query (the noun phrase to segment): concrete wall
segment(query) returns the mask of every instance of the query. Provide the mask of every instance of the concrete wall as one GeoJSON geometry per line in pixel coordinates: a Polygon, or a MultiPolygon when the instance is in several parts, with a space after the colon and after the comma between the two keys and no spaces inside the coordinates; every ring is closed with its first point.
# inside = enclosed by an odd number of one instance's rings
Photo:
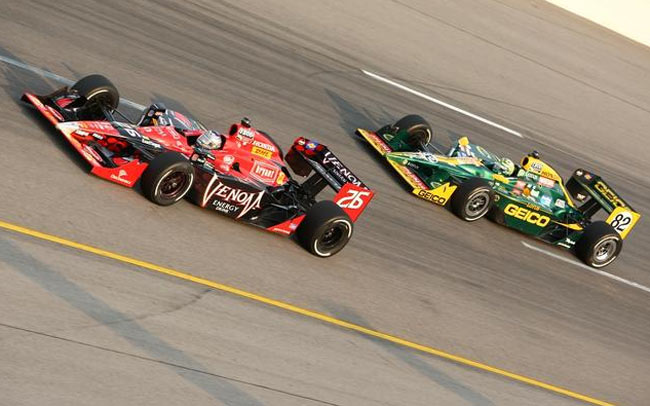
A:
{"type": "Polygon", "coordinates": [[[597,23],[643,44],[650,46],[650,0],[546,0],[549,2],[566,9],[574,13],[597,23]]]}

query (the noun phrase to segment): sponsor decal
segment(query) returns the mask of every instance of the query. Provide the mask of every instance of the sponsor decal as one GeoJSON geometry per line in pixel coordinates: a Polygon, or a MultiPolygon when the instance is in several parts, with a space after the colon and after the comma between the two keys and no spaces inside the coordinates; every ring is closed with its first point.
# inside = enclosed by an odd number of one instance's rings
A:
{"type": "Polygon", "coordinates": [[[530,191],[530,196],[535,198],[539,197],[540,191],[538,189],[534,188],[533,187],[530,191]]]}
{"type": "Polygon", "coordinates": [[[357,186],[361,186],[362,182],[346,167],[329,151],[327,151],[324,156],[323,160],[323,164],[331,165],[335,172],[341,178],[357,186]]]}
{"type": "Polygon", "coordinates": [[[557,199],[555,202],[554,206],[562,209],[566,208],[566,201],[562,199],[557,199]]]}
{"type": "MultiPolygon", "coordinates": [[[[273,145],[256,140],[255,140],[251,143],[255,146],[275,153],[276,149],[273,145]]],[[[306,146],[309,147],[309,144],[306,146]]]]}
{"type": "Polygon", "coordinates": [[[432,190],[416,189],[413,193],[417,194],[417,196],[437,204],[441,205],[445,205],[455,190],[456,190],[457,186],[453,185],[453,186],[448,182],[432,190]]]}
{"type": "Polygon", "coordinates": [[[131,184],[131,181],[128,181],[130,180],[123,178],[128,175],[126,171],[122,169],[120,169],[118,173],[118,175],[112,174],[110,175],[110,179],[129,185],[131,184]]]}
{"type": "Polygon", "coordinates": [[[254,176],[264,181],[271,182],[275,180],[277,176],[278,168],[275,166],[270,164],[266,164],[255,160],[252,172],[254,176]]]}
{"type": "Polygon", "coordinates": [[[434,155],[435,154],[422,152],[412,153],[411,157],[417,159],[424,160],[433,163],[437,163],[438,161],[437,157],[434,155]]]}
{"type": "Polygon", "coordinates": [[[538,211],[542,208],[539,206],[538,206],[535,204],[527,202],[526,205],[527,208],[530,209],[537,211],[538,211]]]}
{"type": "Polygon", "coordinates": [[[554,180],[543,177],[540,177],[537,183],[538,185],[549,188],[553,188],[555,186],[555,182],[554,180]]]}
{"type": "Polygon", "coordinates": [[[615,192],[606,185],[603,181],[599,180],[594,186],[595,189],[600,192],[601,195],[615,207],[627,207],[623,200],[619,198],[615,192]]]}
{"type": "Polygon", "coordinates": [[[505,208],[504,213],[510,216],[523,221],[536,225],[540,227],[544,227],[549,224],[550,218],[542,214],[524,208],[510,202],[505,208]]]}
{"type": "Polygon", "coordinates": [[[528,179],[532,181],[536,181],[539,179],[539,175],[536,174],[532,172],[528,171],[526,171],[525,175],[526,179],[528,179]]]}
{"type": "Polygon", "coordinates": [[[82,128],[94,130],[98,130],[109,131],[114,129],[113,125],[111,123],[103,121],[82,121],[84,122],[79,122],[79,126],[82,128]]]}
{"type": "Polygon", "coordinates": [[[238,135],[244,137],[250,138],[254,138],[255,132],[252,128],[240,127],[239,132],[238,130],[238,135]]]}
{"type": "Polygon", "coordinates": [[[253,154],[267,159],[271,159],[272,155],[272,152],[266,149],[261,148],[256,146],[253,146],[251,152],[253,154]]]}
{"type": "Polygon", "coordinates": [[[42,103],[38,98],[29,94],[27,95],[30,100],[35,105],[39,108],[44,109],[45,107],[42,103]]]}
{"type": "Polygon", "coordinates": [[[82,151],[87,152],[84,154],[86,157],[90,157],[90,160],[94,160],[99,162],[103,162],[103,160],[99,154],[92,148],[85,144],[82,151]]]}
{"type": "MultiPolygon", "coordinates": [[[[364,134],[368,137],[368,141],[377,149],[384,155],[388,153],[392,152],[392,149],[382,140],[375,134],[370,132],[364,132],[364,134]]],[[[389,140],[388,137],[387,140],[389,140]]]]}
{"type": "Polygon", "coordinates": [[[214,200],[213,203],[213,208],[218,211],[228,214],[229,214],[236,211],[237,210],[237,206],[223,201],[218,200],[214,200]]]}
{"type": "Polygon", "coordinates": [[[230,155],[227,155],[223,157],[223,162],[228,165],[231,165],[234,161],[234,156],[230,155]]]}
{"type": "Polygon", "coordinates": [[[213,175],[213,176],[205,190],[201,205],[201,207],[205,207],[208,201],[214,197],[226,203],[229,203],[242,208],[237,218],[240,218],[252,210],[259,209],[261,206],[261,202],[264,192],[265,191],[254,192],[250,192],[227,186],[221,183],[217,175],[213,175]]]}
{"type": "Polygon", "coordinates": [[[46,109],[60,121],[64,121],[64,117],[55,109],[50,106],[45,106],[46,109]]]}
{"type": "Polygon", "coordinates": [[[286,179],[286,175],[281,171],[280,171],[276,180],[276,184],[281,185],[285,183],[286,179]]]}
{"type": "Polygon", "coordinates": [[[552,202],[552,198],[551,197],[547,195],[543,195],[540,200],[540,203],[545,206],[550,206],[551,202],[552,202]]]}
{"type": "MultiPolygon", "coordinates": [[[[472,156],[467,156],[465,157],[462,156],[455,158],[455,163],[458,165],[479,165],[480,161],[476,158],[472,156]]],[[[451,163],[453,162],[448,162],[451,163]]]]}
{"type": "Polygon", "coordinates": [[[540,162],[536,162],[538,161],[531,163],[531,169],[537,172],[541,172],[543,169],[543,164],[540,162]]]}
{"type": "Polygon", "coordinates": [[[351,210],[357,210],[361,208],[365,204],[364,198],[371,195],[371,192],[366,190],[360,190],[350,189],[345,196],[344,196],[335,202],[342,208],[347,208],[351,210]]]}

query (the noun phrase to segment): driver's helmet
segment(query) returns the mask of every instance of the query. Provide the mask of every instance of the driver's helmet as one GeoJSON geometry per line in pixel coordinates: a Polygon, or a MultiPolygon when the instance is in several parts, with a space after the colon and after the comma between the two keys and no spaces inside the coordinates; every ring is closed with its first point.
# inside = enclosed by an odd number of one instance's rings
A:
{"type": "Polygon", "coordinates": [[[505,176],[512,176],[515,171],[515,165],[513,161],[511,159],[507,158],[502,158],[496,163],[495,167],[499,173],[505,176]]]}
{"type": "Polygon", "coordinates": [[[223,144],[223,139],[221,135],[216,131],[212,130],[208,130],[201,135],[197,138],[196,143],[199,147],[210,150],[215,150],[221,148],[223,144]]]}

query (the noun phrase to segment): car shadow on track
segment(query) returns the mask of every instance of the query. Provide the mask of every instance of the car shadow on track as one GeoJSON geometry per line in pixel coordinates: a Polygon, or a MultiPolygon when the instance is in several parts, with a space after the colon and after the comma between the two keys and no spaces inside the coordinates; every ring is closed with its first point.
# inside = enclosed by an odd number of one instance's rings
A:
{"type": "MultiPolygon", "coordinates": [[[[34,108],[19,99],[25,91],[29,91],[39,94],[47,94],[65,85],[52,80],[47,80],[35,73],[28,71],[6,64],[0,63],[2,74],[4,75],[6,83],[0,86],[7,96],[20,107],[25,117],[31,122],[37,125],[39,129],[50,137],[56,147],[60,150],[76,165],[85,172],[90,171],[90,166],[68,143],[59,131],[44,117],[34,108]]],[[[4,48],[0,47],[0,54],[16,61],[27,64],[4,48]]]]}
{"type": "MultiPolygon", "coordinates": [[[[425,358],[426,356],[415,351],[384,340],[359,333],[354,333],[359,336],[377,345],[383,350],[401,361],[423,376],[429,379],[444,389],[456,395],[469,405],[480,406],[495,406],[494,402],[479,392],[442,371],[432,366],[425,358]]],[[[331,315],[339,319],[343,320],[372,329],[373,327],[362,317],[353,310],[342,305],[329,303],[326,307],[331,315]]],[[[451,361],[440,360],[439,362],[451,363],[451,361]]]]}
{"type": "MultiPolygon", "coordinates": [[[[43,262],[26,252],[6,238],[0,237],[0,258],[3,263],[38,285],[45,291],[59,298],[126,341],[131,345],[149,355],[146,359],[166,366],[180,377],[202,390],[216,400],[228,404],[262,406],[262,403],[230,382],[225,377],[209,372],[208,368],[180,349],[176,348],[151,332],[138,323],[137,318],[121,312],[64,276],[53,267],[43,262]]],[[[202,290],[196,297],[192,298],[191,303],[195,302],[210,290],[202,290]]],[[[100,347],[106,351],[117,352],[115,349],[100,347]]],[[[137,358],[144,358],[133,355],[137,358]]]]}
{"type": "MultiPolygon", "coordinates": [[[[366,142],[360,137],[355,135],[355,131],[359,128],[371,130],[376,130],[388,124],[395,123],[400,117],[385,110],[383,106],[377,105],[378,112],[374,113],[363,107],[356,106],[337,93],[329,89],[325,89],[326,94],[329,96],[340,119],[339,124],[346,134],[354,138],[362,147],[383,169],[385,173],[389,176],[405,190],[409,192],[412,190],[396,172],[386,164],[386,159],[378,155],[371,145],[366,142]]],[[[453,131],[432,125],[434,136],[432,144],[435,148],[441,151],[445,151],[462,136],[453,131]]]]}

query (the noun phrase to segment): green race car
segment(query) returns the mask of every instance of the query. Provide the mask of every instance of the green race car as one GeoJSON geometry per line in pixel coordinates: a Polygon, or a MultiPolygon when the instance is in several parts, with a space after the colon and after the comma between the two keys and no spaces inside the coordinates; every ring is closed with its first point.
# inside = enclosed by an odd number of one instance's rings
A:
{"type": "Polygon", "coordinates": [[[641,216],[628,204],[600,177],[583,169],[577,169],[566,183],[551,166],[542,160],[537,152],[526,155],[517,166],[510,159],[500,157],[480,146],[470,143],[466,137],[461,138],[445,153],[432,144],[432,128],[421,116],[409,115],[376,131],[357,129],[356,134],[366,140],[397,172],[411,187],[414,195],[442,206],[449,204],[451,211],[463,220],[474,221],[487,216],[497,222],[550,243],[574,250],[575,254],[588,265],[598,268],[611,264],[621,252],[623,241],[641,216]],[[594,220],[594,215],[602,209],[608,214],[605,221],[594,220]]]}

